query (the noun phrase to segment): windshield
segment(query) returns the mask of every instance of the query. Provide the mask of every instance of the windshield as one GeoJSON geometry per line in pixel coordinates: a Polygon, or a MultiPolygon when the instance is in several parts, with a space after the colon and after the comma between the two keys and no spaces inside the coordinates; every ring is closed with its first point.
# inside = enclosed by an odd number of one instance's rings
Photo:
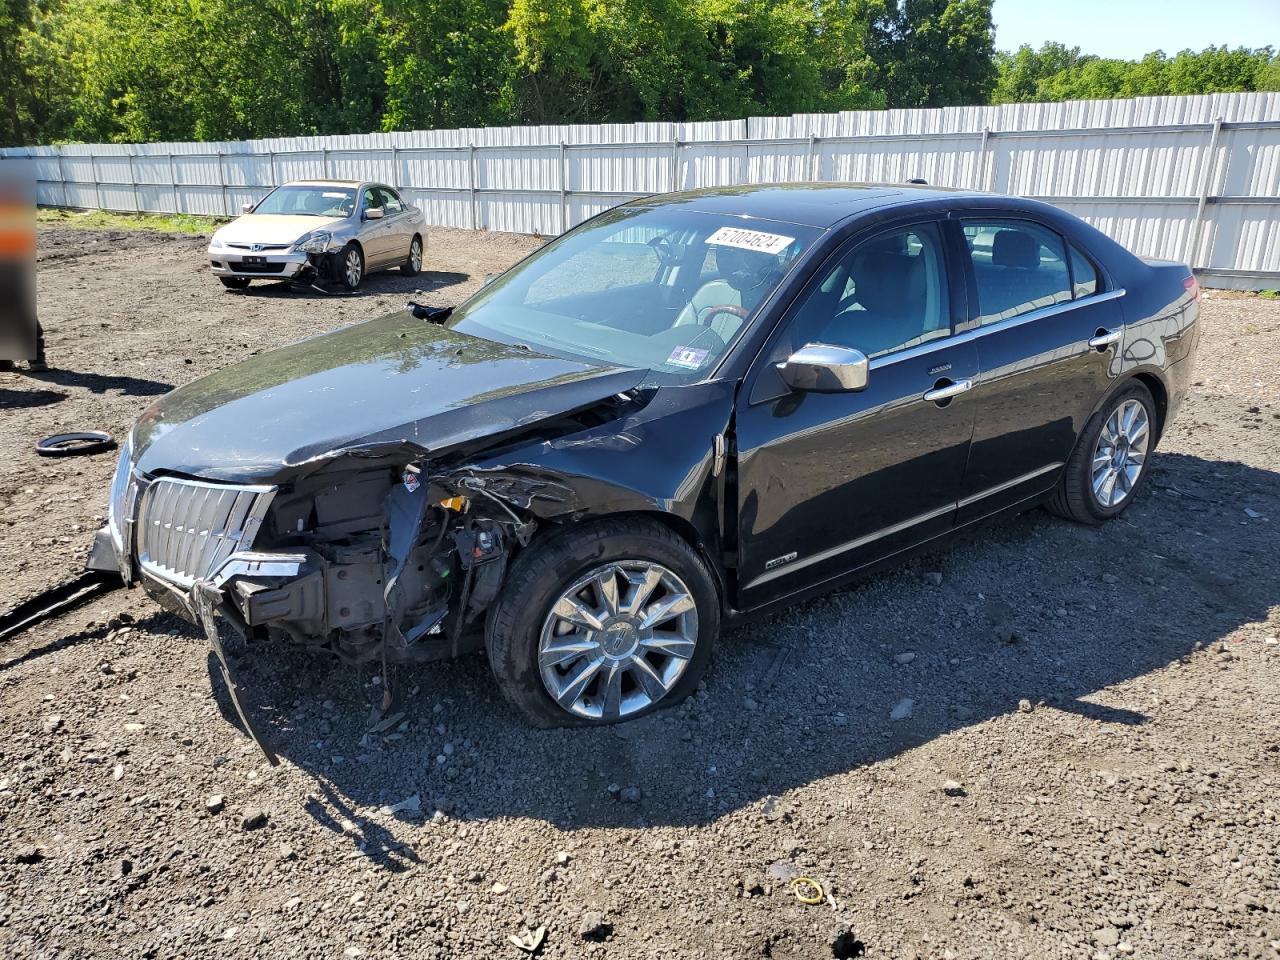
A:
{"type": "Polygon", "coordinates": [[[621,206],[562,236],[490,284],[452,315],[446,325],[462,332],[500,342],[525,344],[537,351],[652,371],[651,383],[689,382],[706,375],[753,320],[757,311],[820,231],[809,227],[666,207],[621,206]]]}
{"type": "Polygon", "coordinates": [[[279,187],[262,200],[253,211],[254,214],[296,215],[332,218],[341,218],[349,216],[355,208],[356,189],[347,187],[312,185],[287,185],[279,187]]]}

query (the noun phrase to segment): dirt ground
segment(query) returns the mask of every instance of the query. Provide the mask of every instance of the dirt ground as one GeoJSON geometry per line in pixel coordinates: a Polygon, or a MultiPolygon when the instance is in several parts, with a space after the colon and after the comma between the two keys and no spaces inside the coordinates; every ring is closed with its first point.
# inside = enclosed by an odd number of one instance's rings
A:
{"type": "MultiPolygon", "coordinates": [[[[1210,293],[1195,390],[1165,436],[1144,493],[1120,521],[1092,530],[1032,512],[900,569],[725,636],[702,690],[679,710],[603,731],[529,731],[498,698],[481,657],[399,671],[405,720],[375,735],[366,732],[382,679],[301,654],[272,652],[237,662],[285,762],[273,770],[239,730],[200,634],[135,592],[118,591],[0,646],[0,955],[18,957],[525,957],[507,938],[545,927],[541,957],[1280,957],[1280,303],[1210,293]],[[806,906],[786,882],[794,873],[817,879],[831,899],[806,906]]],[[[243,356],[399,307],[407,297],[452,304],[537,243],[518,236],[435,230],[422,276],[379,275],[352,298],[256,285],[247,295],[225,291],[205,272],[202,238],[50,228],[40,231],[39,301],[55,371],[39,376],[0,373],[0,610],[76,573],[102,516],[114,455],[45,461],[31,450],[39,437],[76,428],[124,432],[152,397],[243,356]]]]}

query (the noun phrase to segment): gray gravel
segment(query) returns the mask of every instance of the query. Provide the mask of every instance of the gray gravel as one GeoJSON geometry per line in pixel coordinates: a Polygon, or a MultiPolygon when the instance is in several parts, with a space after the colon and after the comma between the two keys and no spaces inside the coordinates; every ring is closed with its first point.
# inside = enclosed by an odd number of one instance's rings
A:
{"type": "MultiPolygon", "coordinates": [[[[284,762],[273,770],[242,734],[199,634],[134,593],[116,593],[0,648],[0,955],[43,957],[520,957],[542,927],[542,957],[1280,957],[1280,434],[1280,303],[1210,295],[1197,387],[1154,458],[1150,485],[1122,520],[1095,530],[1028,513],[915,563],[726,635],[702,689],[680,709],[610,730],[529,731],[496,696],[481,657],[396,672],[405,719],[374,735],[368,731],[383,679],[282,650],[237,661],[284,762]],[[823,903],[801,904],[788,880],[804,875],[822,884],[823,903]]],[[[70,572],[101,515],[110,457],[60,465],[25,451],[60,424],[118,429],[147,403],[138,382],[177,383],[257,349],[385,310],[409,281],[374,280],[367,295],[335,301],[273,292],[237,299],[200,274],[198,242],[152,238],[120,253],[61,231],[41,238],[64,249],[40,268],[40,295],[53,361],[79,373],[45,382],[0,374],[0,442],[16,454],[0,467],[0,560],[12,576],[5,600],[17,601],[70,572]]],[[[452,231],[433,245],[435,273],[415,280],[431,302],[454,302],[498,262],[530,249],[530,240],[452,231]]]]}

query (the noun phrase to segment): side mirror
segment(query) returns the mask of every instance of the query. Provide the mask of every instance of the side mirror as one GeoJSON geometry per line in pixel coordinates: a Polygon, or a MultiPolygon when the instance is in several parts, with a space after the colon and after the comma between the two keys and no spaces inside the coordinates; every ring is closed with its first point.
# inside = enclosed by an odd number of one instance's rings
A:
{"type": "Polygon", "coordinates": [[[241,207],[243,213],[248,214],[252,213],[257,205],[253,203],[244,203],[241,207]]]}
{"type": "Polygon", "coordinates": [[[776,366],[784,382],[793,390],[819,392],[850,392],[864,390],[868,383],[869,360],[861,351],[852,348],[818,343],[808,343],[776,366]]]}
{"type": "Polygon", "coordinates": [[[366,220],[378,220],[384,218],[384,210],[380,207],[374,207],[366,210],[364,216],[366,220]]]}

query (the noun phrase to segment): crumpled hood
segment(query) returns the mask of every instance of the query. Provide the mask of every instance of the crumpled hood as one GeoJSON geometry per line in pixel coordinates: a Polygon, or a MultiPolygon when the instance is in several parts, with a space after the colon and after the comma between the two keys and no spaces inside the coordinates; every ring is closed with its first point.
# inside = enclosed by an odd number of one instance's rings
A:
{"type": "Polygon", "coordinates": [[[313,216],[268,215],[246,214],[216,231],[215,236],[222,243],[232,243],[284,245],[291,245],[305,234],[318,229],[329,229],[335,224],[344,222],[342,218],[333,218],[313,216]]]}
{"type": "Polygon", "coordinates": [[[577,410],[639,385],[645,372],[552,357],[463,334],[416,318],[403,311],[258,355],[174,390],[146,409],[133,432],[134,467],[145,473],[170,472],[237,482],[269,482],[297,467],[354,447],[403,445],[435,452],[577,410]]]}

